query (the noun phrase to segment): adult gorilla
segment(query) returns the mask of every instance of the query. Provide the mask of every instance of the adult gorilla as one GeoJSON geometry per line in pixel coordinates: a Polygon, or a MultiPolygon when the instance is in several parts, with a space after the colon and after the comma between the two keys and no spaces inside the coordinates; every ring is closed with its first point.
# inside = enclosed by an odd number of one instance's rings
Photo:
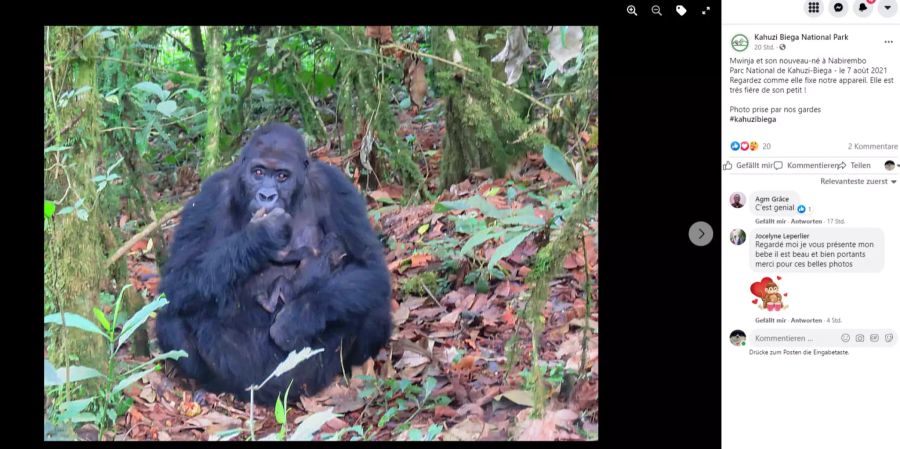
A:
{"type": "Polygon", "coordinates": [[[156,327],[161,350],[184,349],[190,356],[177,361],[178,369],[208,390],[230,392],[244,399],[250,397],[246,388],[265,379],[293,348],[325,349],[284,375],[273,379],[254,395],[261,403],[272,403],[293,379],[292,396],[314,394],[332,382],[343,369],[360,364],[383,348],[390,335],[390,281],[379,242],[369,224],[364,199],[340,171],[332,166],[309,161],[302,135],[286,124],[269,124],[258,130],[242,150],[238,162],[206,179],[199,194],[187,202],[164,269],[161,289],[171,302],[159,312],[156,327]],[[335,233],[346,251],[342,267],[329,275],[316,278],[315,285],[285,303],[299,305],[282,309],[278,327],[279,345],[269,336],[274,316],[256,302],[247,282],[280,262],[291,240],[293,218],[313,216],[323,234],[335,233]],[[263,219],[250,220],[261,207],[270,212],[263,219]]]}

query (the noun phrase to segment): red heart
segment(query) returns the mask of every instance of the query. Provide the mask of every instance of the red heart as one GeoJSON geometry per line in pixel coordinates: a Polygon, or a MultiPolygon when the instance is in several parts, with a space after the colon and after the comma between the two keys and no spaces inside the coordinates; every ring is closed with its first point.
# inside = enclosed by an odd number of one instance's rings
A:
{"type": "Polygon", "coordinates": [[[788,293],[784,293],[783,296],[783,297],[787,297],[788,295],[788,293]]]}
{"type": "Polygon", "coordinates": [[[781,280],[782,278],[780,276],[776,276],[777,280],[781,280]]]}
{"type": "Polygon", "coordinates": [[[753,299],[752,302],[753,304],[757,304],[758,303],[758,299],[753,299]]]}
{"type": "Polygon", "coordinates": [[[764,297],[765,290],[765,286],[773,280],[768,277],[764,277],[761,281],[753,283],[750,288],[751,293],[755,296],[760,298],[764,297]]]}

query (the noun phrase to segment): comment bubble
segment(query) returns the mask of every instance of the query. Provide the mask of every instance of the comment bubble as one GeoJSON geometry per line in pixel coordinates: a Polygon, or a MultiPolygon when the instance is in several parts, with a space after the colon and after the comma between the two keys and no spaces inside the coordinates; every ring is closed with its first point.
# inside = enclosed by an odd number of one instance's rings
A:
{"type": "Polygon", "coordinates": [[[754,215],[767,216],[793,216],[799,214],[797,207],[801,204],[800,197],[796,192],[790,191],[761,191],[754,192],[750,200],[750,205],[754,215]]]}
{"type": "Polygon", "coordinates": [[[779,272],[834,273],[870,273],[882,271],[884,264],[884,231],[878,228],[758,228],[750,232],[750,265],[753,270],[759,272],[770,272],[775,269],[779,272]]]}

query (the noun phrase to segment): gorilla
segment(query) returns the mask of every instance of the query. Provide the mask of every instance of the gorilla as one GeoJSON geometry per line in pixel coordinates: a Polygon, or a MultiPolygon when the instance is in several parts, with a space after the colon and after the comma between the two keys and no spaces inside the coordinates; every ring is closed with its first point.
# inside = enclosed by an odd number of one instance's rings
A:
{"type": "Polygon", "coordinates": [[[199,382],[202,388],[217,392],[229,392],[245,400],[250,397],[246,388],[264,380],[291,351],[308,347],[324,350],[283,375],[272,379],[253,396],[261,403],[271,404],[292,380],[291,398],[317,393],[332,382],[337,375],[377,354],[388,341],[392,327],[390,305],[391,285],[380,242],[369,223],[364,199],[338,168],[309,160],[302,135],[286,124],[270,124],[258,129],[246,144],[235,163],[203,181],[200,192],[186,203],[162,275],[161,290],[171,302],[159,312],[155,327],[160,348],[164,351],[182,349],[189,354],[175,363],[181,373],[199,382]],[[271,311],[261,305],[259,293],[273,290],[284,299],[284,305],[272,304],[271,311]],[[318,245],[326,252],[316,256],[318,245]]]}

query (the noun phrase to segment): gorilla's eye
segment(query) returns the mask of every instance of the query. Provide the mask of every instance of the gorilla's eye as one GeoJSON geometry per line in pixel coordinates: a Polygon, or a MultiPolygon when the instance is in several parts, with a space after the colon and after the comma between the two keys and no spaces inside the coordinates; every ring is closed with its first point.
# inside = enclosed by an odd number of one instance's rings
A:
{"type": "Polygon", "coordinates": [[[304,163],[304,167],[307,167],[308,169],[309,165],[309,160],[305,160],[304,163]]]}
{"type": "Polygon", "coordinates": [[[280,182],[283,182],[287,180],[289,176],[288,175],[286,172],[279,172],[277,176],[277,180],[280,182]]]}
{"type": "Polygon", "coordinates": [[[262,177],[264,173],[263,169],[259,168],[255,168],[253,171],[253,174],[257,177],[262,177]]]}

